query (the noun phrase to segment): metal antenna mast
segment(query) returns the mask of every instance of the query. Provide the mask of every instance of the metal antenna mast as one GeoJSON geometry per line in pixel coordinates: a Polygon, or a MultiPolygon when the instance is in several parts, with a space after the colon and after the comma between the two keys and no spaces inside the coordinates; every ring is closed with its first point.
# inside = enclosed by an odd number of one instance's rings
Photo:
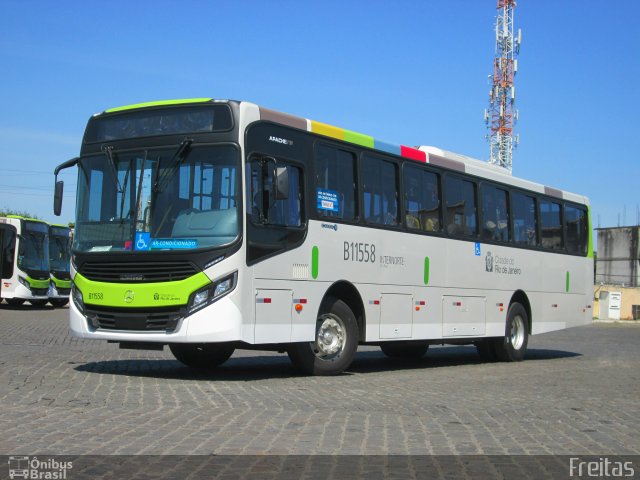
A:
{"type": "Polygon", "coordinates": [[[491,76],[491,88],[489,96],[489,108],[485,110],[485,120],[490,132],[487,137],[490,143],[490,156],[489,163],[497,165],[511,171],[513,149],[518,143],[520,137],[513,135],[513,127],[518,118],[518,111],[514,108],[515,96],[514,77],[517,71],[517,61],[516,57],[519,51],[522,36],[520,28],[514,36],[514,10],[516,6],[515,0],[498,0],[497,5],[498,12],[495,26],[496,42],[494,61],[494,70],[491,76]]]}

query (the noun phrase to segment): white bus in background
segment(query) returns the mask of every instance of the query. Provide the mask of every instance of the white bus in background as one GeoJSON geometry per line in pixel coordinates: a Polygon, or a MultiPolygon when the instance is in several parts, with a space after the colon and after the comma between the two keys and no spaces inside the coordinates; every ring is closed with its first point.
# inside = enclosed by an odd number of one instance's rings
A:
{"type": "Polygon", "coordinates": [[[48,301],[48,293],[50,280],[49,273],[49,259],[48,224],[39,220],[13,215],[0,218],[0,227],[3,231],[3,241],[2,246],[3,264],[1,296],[12,306],[18,306],[28,301],[35,306],[44,306],[48,301]]]}
{"type": "Polygon", "coordinates": [[[71,228],[64,225],[49,225],[49,244],[50,286],[48,294],[49,299],[49,303],[55,307],[60,307],[64,306],[68,303],[71,286],[70,272],[71,228]]]}
{"type": "MultiPolygon", "coordinates": [[[[296,367],[310,374],[335,374],[349,368],[359,344],[377,345],[390,357],[422,357],[430,344],[475,344],[483,358],[516,361],[524,359],[529,335],[586,324],[591,320],[593,254],[588,201],[585,197],[510,176],[503,169],[435,148],[392,145],[362,134],[270,110],[247,102],[194,99],[134,105],[105,111],[90,118],[78,157],[63,163],[55,171],[78,165],[78,186],[75,229],[72,251],[70,329],[78,337],[118,342],[122,348],[169,348],[178,360],[194,368],[212,368],[226,361],[237,347],[286,351],[296,367]]],[[[56,181],[55,213],[60,214],[63,184],[56,181]]]]}

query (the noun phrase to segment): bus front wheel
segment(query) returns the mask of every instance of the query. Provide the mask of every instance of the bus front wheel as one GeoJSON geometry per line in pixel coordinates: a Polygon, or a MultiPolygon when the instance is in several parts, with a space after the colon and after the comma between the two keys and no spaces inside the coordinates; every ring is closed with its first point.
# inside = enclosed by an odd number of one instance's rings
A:
{"type": "Polygon", "coordinates": [[[504,338],[496,338],[493,345],[494,351],[497,358],[502,361],[509,362],[519,361],[523,360],[527,349],[528,341],[528,330],[529,322],[526,310],[521,304],[516,302],[511,304],[508,310],[505,334],[504,338]]]}
{"type": "Polygon", "coordinates": [[[21,306],[25,301],[24,299],[16,298],[7,298],[6,300],[9,305],[12,306],[21,306]]]}
{"type": "Polygon", "coordinates": [[[233,345],[221,344],[170,344],[169,348],[176,359],[188,367],[200,369],[212,369],[222,364],[231,357],[235,349],[233,345]]]}
{"type": "Polygon", "coordinates": [[[357,350],[358,340],[358,325],[355,317],[348,305],[340,300],[332,298],[325,300],[316,324],[315,340],[312,342],[291,344],[288,349],[288,354],[294,366],[299,370],[305,373],[315,375],[335,375],[341,373],[350,366],[357,350]]]}

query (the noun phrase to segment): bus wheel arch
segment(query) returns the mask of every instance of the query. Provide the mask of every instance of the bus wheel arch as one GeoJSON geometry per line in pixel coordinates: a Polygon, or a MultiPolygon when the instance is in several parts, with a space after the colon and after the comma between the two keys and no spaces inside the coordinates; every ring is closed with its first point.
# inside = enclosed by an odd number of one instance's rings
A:
{"type": "Polygon", "coordinates": [[[356,318],[359,334],[359,341],[364,341],[365,337],[365,324],[366,326],[364,305],[359,292],[353,284],[344,280],[340,280],[331,285],[325,294],[320,305],[319,316],[325,307],[326,311],[326,303],[335,299],[343,300],[351,310],[356,318]]]}
{"type": "Polygon", "coordinates": [[[358,344],[364,335],[364,310],[360,296],[355,287],[347,282],[341,281],[334,284],[327,290],[320,304],[317,316],[315,341],[290,344],[286,351],[295,368],[305,373],[315,375],[337,375],[349,367],[356,353],[358,344]]]}
{"type": "Polygon", "coordinates": [[[521,290],[517,290],[513,295],[509,304],[509,308],[513,303],[518,303],[523,306],[526,312],[528,319],[528,323],[527,328],[529,336],[532,334],[532,326],[533,320],[531,306],[528,297],[525,292],[521,290]]]}

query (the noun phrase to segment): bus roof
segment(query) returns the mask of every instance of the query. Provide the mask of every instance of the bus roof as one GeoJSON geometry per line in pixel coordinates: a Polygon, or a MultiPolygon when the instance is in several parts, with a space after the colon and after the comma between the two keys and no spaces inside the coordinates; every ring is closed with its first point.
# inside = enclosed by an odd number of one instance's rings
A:
{"type": "MultiPolygon", "coordinates": [[[[512,176],[510,171],[477,159],[431,146],[420,146],[416,147],[399,144],[389,143],[364,134],[309,119],[288,114],[262,107],[250,102],[235,102],[258,110],[260,119],[303,130],[372,149],[404,157],[419,162],[427,163],[497,181],[554,197],[589,205],[587,197],[512,176]]],[[[122,106],[106,110],[101,114],[156,107],[177,105],[230,102],[228,100],[218,100],[211,98],[193,98],[148,102],[122,106]]]]}

